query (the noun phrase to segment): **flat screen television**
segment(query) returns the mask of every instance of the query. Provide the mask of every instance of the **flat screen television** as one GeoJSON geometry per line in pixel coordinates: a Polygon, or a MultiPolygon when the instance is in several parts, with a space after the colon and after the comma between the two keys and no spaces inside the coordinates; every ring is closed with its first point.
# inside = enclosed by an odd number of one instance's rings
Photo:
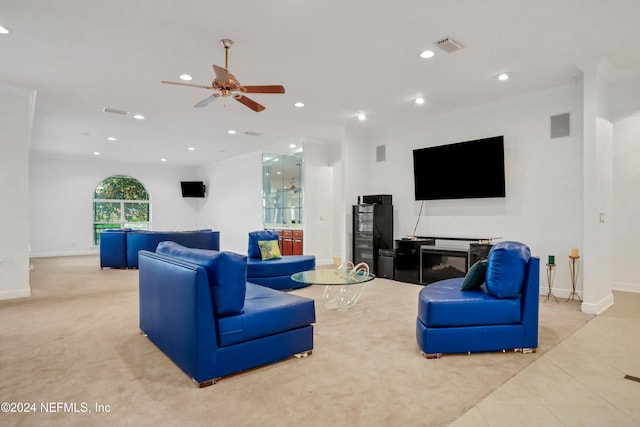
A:
{"type": "Polygon", "coordinates": [[[182,197],[197,197],[201,198],[205,197],[205,193],[206,187],[202,181],[182,181],[181,184],[182,197]]]}
{"type": "Polygon", "coordinates": [[[494,137],[413,150],[415,200],[431,200],[506,197],[505,186],[504,147],[503,136],[494,137]]]}

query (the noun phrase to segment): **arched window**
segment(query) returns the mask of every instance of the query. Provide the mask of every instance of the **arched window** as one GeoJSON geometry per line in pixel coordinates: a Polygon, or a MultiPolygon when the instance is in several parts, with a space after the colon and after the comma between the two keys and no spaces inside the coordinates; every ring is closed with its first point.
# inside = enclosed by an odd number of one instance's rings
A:
{"type": "Polygon", "coordinates": [[[141,230],[148,230],[151,223],[150,216],[150,204],[148,192],[142,184],[134,178],[128,176],[116,175],[105,179],[95,188],[93,206],[93,226],[94,244],[99,245],[100,233],[106,229],[112,229],[127,228],[141,230]]]}

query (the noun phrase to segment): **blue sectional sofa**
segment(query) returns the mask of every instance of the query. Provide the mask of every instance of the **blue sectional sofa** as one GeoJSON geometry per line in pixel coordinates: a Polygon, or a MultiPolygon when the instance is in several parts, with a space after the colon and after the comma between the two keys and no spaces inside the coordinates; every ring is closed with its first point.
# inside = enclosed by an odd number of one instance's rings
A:
{"type": "Polygon", "coordinates": [[[201,387],[215,383],[218,378],[298,355],[303,356],[310,354],[313,348],[313,324],[315,320],[315,304],[313,299],[287,293],[247,282],[247,269],[246,256],[233,253],[188,248],[172,242],[161,242],[155,252],[141,250],[139,260],[139,281],[140,329],[157,347],[201,387]]]}
{"type": "MultiPolygon", "coordinates": [[[[436,358],[448,353],[463,353],[514,350],[525,352],[535,352],[538,345],[539,273],[539,258],[531,256],[528,246],[518,242],[499,242],[492,247],[486,262],[486,270],[478,281],[478,288],[467,290],[462,290],[463,283],[469,283],[469,277],[444,280],[427,285],[419,292],[418,311],[416,326],[416,337],[422,354],[429,358],[436,358]]],[[[468,275],[474,270],[473,266],[468,275]]]]}
{"type": "Polygon", "coordinates": [[[304,271],[315,269],[316,261],[315,256],[311,255],[285,255],[278,258],[270,259],[263,259],[261,251],[258,244],[259,241],[269,241],[273,240],[278,241],[279,237],[276,231],[268,230],[253,231],[249,233],[247,268],[247,281],[280,290],[289,290],[309,286],[301,283],[295,282],[290,278],[292,274],[304,271]]]}
{"type": "Polygon", "coordinates": [[[155,251],[158,244],[163,241],[173,241],[188,247],[215,250],[219,250],[219,232],[207,229],[192,231],[147,231],[124,229],[104,230],[100,237],[100,268],[108,267],[119,268],[138,268],[138,254],[140,250],[155,251]]]}

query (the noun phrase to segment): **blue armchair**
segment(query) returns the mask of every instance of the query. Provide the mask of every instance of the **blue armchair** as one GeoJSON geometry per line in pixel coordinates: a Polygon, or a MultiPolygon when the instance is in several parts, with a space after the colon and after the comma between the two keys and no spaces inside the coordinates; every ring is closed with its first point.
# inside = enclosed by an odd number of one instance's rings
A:
{"type": "Polygon", "coordinates": [[[188,248],[173,242],[160,242],[156,252],[141,250],[139,260],[139,315],[140,329],[157,347],[201,387],[215,383],[219,378],[291,357],[311,354],[313,347],[313,324],[315,320],[315,300],[246,282],[246,257],[236,253],[188,248]]]}
{"type": "Polygon", "coordinates": [[[262,259],[262,255],[258,242],[263,241],[278,241],[278,232],[270,230],[260,230],[249,233],[248,253],[247,262],[247,281],[275,289],[282,290],[289,290],[303,287],[308,285],[296,282],[291,279],[291,275],[302,271],[315,270],[316,260],[314,255],[285,255],[278,258],[270,259],[262,259]]]}
{"type": "Polygon", "coordinates": [[[418,313],[416,324],[416,337],[422,354],[428,358],[437,358],[444,354],[516,350],[525,352],[535,352],[538,344],[539,272],[539,258],[531,256],[528,246],[518,242],[499,242],[490,250],[486,264],[486,271],[477,289],[461,290],[465,278],[446,279],[426,286],[419,292],[418,313]]]}

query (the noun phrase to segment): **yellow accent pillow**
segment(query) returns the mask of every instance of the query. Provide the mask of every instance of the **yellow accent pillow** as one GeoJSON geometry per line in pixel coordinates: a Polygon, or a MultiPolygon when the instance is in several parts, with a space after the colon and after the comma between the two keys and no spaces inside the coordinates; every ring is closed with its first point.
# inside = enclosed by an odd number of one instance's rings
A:
{"type": "Polygon", "coordinates": [[[266,241],[258,241],[258,245],[260,249],[261,254],[261,258],[264,260],[281,258],[281,253],[279,248],[279,244],[278,240],[270,240],[266,241]]]}

